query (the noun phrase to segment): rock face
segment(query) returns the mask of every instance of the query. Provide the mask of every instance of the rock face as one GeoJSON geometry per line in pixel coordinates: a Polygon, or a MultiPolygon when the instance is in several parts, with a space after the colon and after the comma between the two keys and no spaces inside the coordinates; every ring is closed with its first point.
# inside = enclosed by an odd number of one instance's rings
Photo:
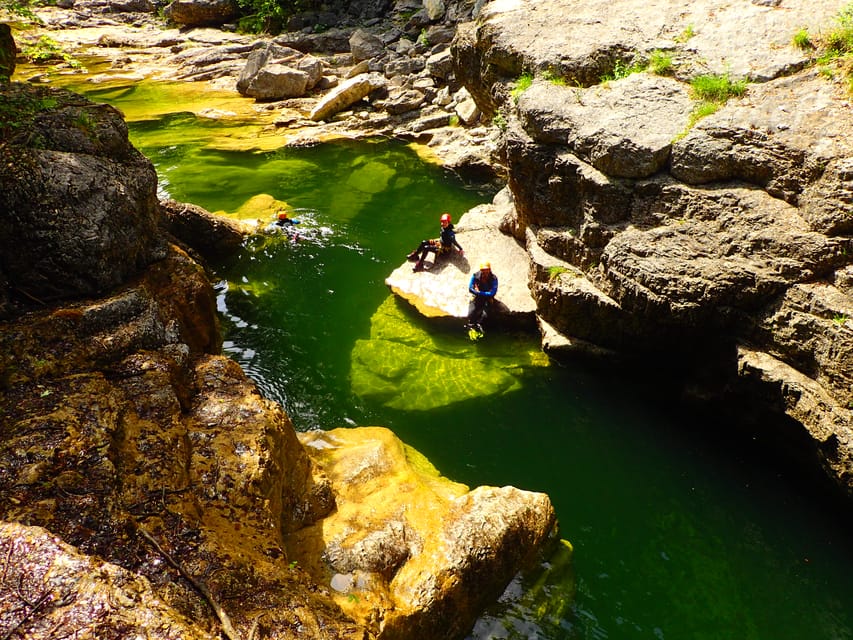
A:
{"type": "Polygon", "coordinates": [[[462,637],[484,606],[498,597],[519,567],[532,562],[533,554],[552,535],[556,523],[552,506],[545,494],[532,494],[510,487],[482,487],[472,490],[443,478],[418,453],[404,446],[388,429],[367,428],[301,433],[300,438],[312,460],[329,480],[339,508],[321,520],[290,535],[286,541],[294,556],[321,584],[329,584],[336,602],[355,619],[370,621],[370,631],[378,637],[390,639],[462,637]]]}
{"type": "Polygon", "coordinates": [[[830,31],[839,5],[834,2],[799,3],[645,2],[623,2],[615,12],[596,0],[541,2],[486,3],[477,21],[461,27],[451,48],[457,72],[483,112],[505,123],[502,147],[515,208],[514,220],[504,226],[526,245],[531,261],[531,285],[546,348],[557,356],[622,354],[661,374],[676,371],[705,398],[736,398],[773,415],[794,418],[813,443],[811,453],[837,483],[853,498],[853,290],[850,277],[853,261],[853,177],[851,173],[853,113],[843,89],[808,65],[815,53],[792,46],[792,35],[805,26],[814,34],[830,31]],[[745,96],[731,99],[710,116],[696,120],[697,99],[688,81],[702,72],[749,80],[745,96]],[[672,63],[667,77],[644,71],[616,79],[615,72],[647,59],[655,52],[666,52],[672,63]],[[528,89],[518,83],[523,72],[533,79],[528,89]]]}
{"type": "Polygon", "coordinates": [[[156,176],[151,163],[128,143],[126,126],[116,110],[104,104],[96,104],[69,92],[44,88],[25,90],[17,82],[0,85],[3,100],[18,107],[21,121],[4,145],[4,161],[0,169],[0,270],[7,281],[13,282],[15,295],[49,301],[65,297],[97,294],[115,286],[165,255],[165,242],[156,232],[160,218],[156,194],[156,176]]]}
{"type": "MultiPolygon", "coordinates": [[[[334,638],[338,639],[463,637],[481,611],[553,534],[554,514],[547,496],[510,489],[466,489],[405,467],[426,464],[416,453],[379,459],[377,440],[400,452],[404,445],[373,428],[335,431],[336,455],[348,464],[330,463],[331,453],[308,455],[279,404],[264,399],[236,363],[222,355],[214,291],[201,265],[159,232],[161,221],[152,167],[130,146],[118,112],[66,93],[13,84],[2,89],[35,113],[20,112],[23,135],[3,133],[4,168],[3,316],[0,331],[0,633],[48,638],[61,626],[63,633],[109,639],[141,635],[153,638],[334,638]],[[39,203],[22,196],[44,197],[45,208],[87,203],[76,212],[60,243],[36,215],[39,203]],[[394,518],[377,524],[364,509],[375,484],[395,495],[394,518]],[[362,572],[373,580],[352,586],[371,608],[342,607],[341,582],[330,572],[362,572]],[[402,514],[419,510],[399,477],[420,478],[419,499],[432,494],[431,520],[417,523],[402,514]],[[108,272],[89,289],[79,286],[76,269],[87,260],[108,272]],[[322,544],[317,532],[327,523],[344,522],[347,530],[322,544]],[[42,260],[24,264],[14,250],[15,233],[26,250],[42,260]],[[410,535],[405,546],[385,546],[398,530],[410,535]],[[65,300],[63,306],[48,304],[32,292],[65,300]],[[50,279],[61,263],[69,276],[50,279]],[[54,264],[49,249],[62,249],[54,264]]],[[[181,217],[177,203],[162,203],[175,229],[187,218],[202,251],[231,246],[197,230],[210,216],[181,217]]]]}

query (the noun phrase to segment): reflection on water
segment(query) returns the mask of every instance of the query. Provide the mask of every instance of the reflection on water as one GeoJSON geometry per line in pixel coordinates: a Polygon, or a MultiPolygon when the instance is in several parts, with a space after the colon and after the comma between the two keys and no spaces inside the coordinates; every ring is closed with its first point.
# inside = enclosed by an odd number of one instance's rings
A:
{"type": "Polygon", "coordinates": [[[300,240],[277,234],[258,238],[228,264],[217,265],[217,292],[227,354],[239,362],[267,396],[282,403],[299,429],[381,424],[428,457],[445,476],[468,485],[512,485],[550,494],[565,536],[574,547],[548,559],[537,571],[514,582],[499,604],[479,621],[471,638],[630,639],[853,639],[853,546],[848,525],[793,473],[773,466],[752,443],[734,441],[714,416],[685,412],[642,376],[600,375],[546,364],[538,350],[538,337],[491,334],[474,344],[462,332],[432,325],[390,297],[383,279],[404,260],[413,243],[433,233],[437,214],[449,210],[455,217],[491,197],[493,189],[466,185],[444,170],[424,164],[404,145],[381,142],[326,145],[304,149],[276,149],[275,134],[239,116],[218,121],[203,117],[170,87],[135,86],[96,92],[131,116],[131,140],[156,164],[163,193],[217,212],[260,211],[265,215],[282,202],[298,212],[300,240]],[[264,207],[250,206],[260,194],[269,199],[264,207]],[[161,108],[173,101],[179,114],[161,108]]]}

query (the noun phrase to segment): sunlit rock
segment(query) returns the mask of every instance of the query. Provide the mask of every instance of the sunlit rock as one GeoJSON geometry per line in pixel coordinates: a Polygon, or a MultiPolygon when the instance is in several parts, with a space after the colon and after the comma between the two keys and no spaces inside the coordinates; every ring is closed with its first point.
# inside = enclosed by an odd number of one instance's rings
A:
{"type": "Polygon", "coordinates": [[[336,510],[318,523],[291,534],[286,541],[289,552],[320,584],[328,585],[333,597],[345,612],[368,627],[380,640],[460,638],[470,629],[483,607],[498,597],[518,570],[531,564],[542,547],[554,537],[556,522],[548,496],[511,488],[480,487],[473,490],[442,477],[424,457],[401,442],[387,428],[365,427],[308,432],[298,435],[313,461],[329,480],[336,497],[336,510]]]}
{"type": "Polygon", "coordinates": [[[110,638],[119,636],[118,629],[131,629],[150,640],[213,640],[219,636],[204,629],[158,597],[150,580],[95,557],[82,554],[43,528],[0,521],[0,557],[3,561],[0,577],[0,630],[7,632],[5,637],[12,637],[16,629],[28,637],[53,638],[57,629],[72,636],[110,638]],[[108,625],[115,629],[115,635],[110,635],[108,625]]]}
{"type": "Polygon", "coordinates": [[[470,278],[482,261],[489,261],[493,272],[499,279],[499,289],[491,312],[495,323],[519,325],[533,324],[535,304],[528,289],[528,257],[523,247],[513,238],[499,230],[502,219],[512,207],[512,203],[504,199],[502,191],[492,204],[478,206],[464,214],[456,226],[457,240],[464,250],[463,255],[453,252],[435,259],[431,253],[427,259],[425,272],[413,272],[412,263],[408,262],[394,270],[386,279],[386,283],[393,292],[413,305],[419,312],[428,317],[467,318],[470,299],[468,288],[470,278]]]}
{"type": "Polygon", "coordinates": [[[375,73],[367,73],[345,80],[320,99],[309,115],[310,119],[316,121],[324,120],[349,107],[366,97],[374,90],[385,87],[387,82],[383,76],[375,73]]]}

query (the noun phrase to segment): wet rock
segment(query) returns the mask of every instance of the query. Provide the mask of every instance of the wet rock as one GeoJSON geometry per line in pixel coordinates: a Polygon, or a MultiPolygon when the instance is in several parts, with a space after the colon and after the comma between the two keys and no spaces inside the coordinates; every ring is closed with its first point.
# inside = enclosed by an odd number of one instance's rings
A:
{"type": "Polygon", "coordinates": [[[246,236],[252,230],[228,217],[215,215],[195,205],[168,200],[161,200],[160,205],[165,217],[165,227],[170,233],[202,256],[206,260],[216,262],[236,253],[242,246],[246,236]]]}

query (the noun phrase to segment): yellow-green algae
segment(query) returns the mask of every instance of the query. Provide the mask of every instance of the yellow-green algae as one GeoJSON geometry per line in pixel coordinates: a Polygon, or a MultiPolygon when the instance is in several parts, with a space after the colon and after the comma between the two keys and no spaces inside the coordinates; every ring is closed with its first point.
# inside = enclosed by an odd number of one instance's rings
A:
{"type": "Polygon", "coordinates": [[[357,340],[352,353],[351,378],[353,391],[356,395],[378,399],[389,407],[410,410],[428,410],[475,398],[505,393],[521,388],[520,379],[529,368],[549,366],[548,357],[536,348],[520,353],[518,343],[500,339],[490,341],[488,337],[475,345],[466,340],[461,327],[458,333],[447,333],[419,328],[404,311],[404,304],[391,294],[380,306],[371,319],[370,339],[357,340]]]}

